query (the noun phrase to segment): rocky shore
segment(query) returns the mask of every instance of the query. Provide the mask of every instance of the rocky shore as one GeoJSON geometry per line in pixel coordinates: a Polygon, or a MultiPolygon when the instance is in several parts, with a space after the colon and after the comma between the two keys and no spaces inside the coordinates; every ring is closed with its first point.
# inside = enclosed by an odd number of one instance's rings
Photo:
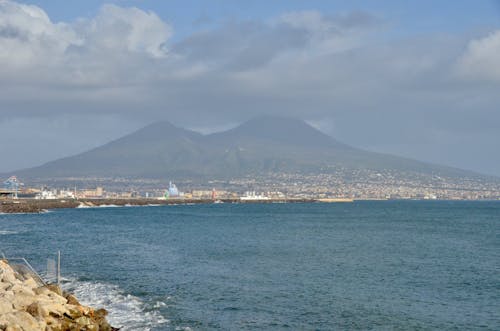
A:
{"type": "MultiPolygon", "coordinates": [[[[214,203],[214,200],[208,199],[190,199],[176,198],[165,200],[146,198],[114,199],[104,198],[106,199],[84,199],[74,200],[56,199],[48,200],[26,199],[8,199],[0,200],[0,213],[40,213],[44,211],[52,209],[86,207],[115,206],[136,206],[159,205],[186,204],[203,204],[214,203]]],[[[297,199],[293,198],[289,199],[250,200],[245,201],[236,198],[232,199],[223,199],[217,200],[217,202],[230,203],[286,203],[316,202],[319,200],[313,199],[297,199]]]]}
{"type": "Polygon", "coordinates": [[[5,260],[0,260],[0,331],[33,331],[37,330],[56,331],[114,331],[119,329],[111,327],[106,319],[107,311],[103,309],[95,309],[81,305],[74,296],[61,290],[58,286],[44,284],[28,271],[10,264],[5,260]]]}

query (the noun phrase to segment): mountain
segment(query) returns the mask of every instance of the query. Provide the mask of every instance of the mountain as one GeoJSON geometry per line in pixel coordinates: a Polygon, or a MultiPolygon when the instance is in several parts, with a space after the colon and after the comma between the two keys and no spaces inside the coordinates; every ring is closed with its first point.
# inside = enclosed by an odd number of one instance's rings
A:
{"type": "Polygon", "coordinates": [[[17,171],[16,175],[30,179],[84,177],[115,177],[163,179],[168,178],[182,179],[197,178],[216,179],[231,178],[248,175],[256,175],[266,172],[323,173],[334,172],[340,169],[358,169],[389,170],[446,176],[473,176],[473,173],[453,168],[435,165],[404,158],[361,150],[342,143],[312,127],[302,120],[276,117],[259,117],[246,122],[235,128],[222,132],[205,135],[177,127],[168,122],[157,122],[102,146],[77,155],[64,158],[47,163],[38,167],[17,171]]]}

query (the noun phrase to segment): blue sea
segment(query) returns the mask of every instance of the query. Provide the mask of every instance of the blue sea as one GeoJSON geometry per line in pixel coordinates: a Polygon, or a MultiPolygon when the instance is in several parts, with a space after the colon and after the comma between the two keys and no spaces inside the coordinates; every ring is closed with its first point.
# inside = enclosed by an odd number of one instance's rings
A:
{"type": "Polygon", "coordinates": [[[83,303],[108,309],[111,324],[128,330],[500,330],[500,202],[390,201],[363,201],[351,203],[257,204],[220,204],[54,210],[43,214],[0,215],[0,249],[9,257],[24,256],[41,272],[45,271],[47,258],[55,258],[57,250],[62,252],[61,262],[64,288],[74,291],[83,303]]]}

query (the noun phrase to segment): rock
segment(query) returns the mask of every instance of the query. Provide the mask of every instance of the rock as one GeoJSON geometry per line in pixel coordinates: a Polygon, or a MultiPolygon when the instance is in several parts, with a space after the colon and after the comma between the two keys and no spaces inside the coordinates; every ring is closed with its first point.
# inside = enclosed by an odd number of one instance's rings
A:
{"type": "Polygon", "coordinates": [[[61,288],[57,285],[53,284],[48,284],[50,285],[46,285],[46,289],[47,288],[53,292],[59,295],[59,296],[63,296],[63,293],[61,288]]]}
{"type": "Polygon", "coordinates": [[[62,293],[61,289],[56,285],[47,285],[42,287],[36,288],[33,291],[36,295],[47,298],[47,300],[56,301],[61,304],[63,304],[67,303],[67,299],[57,293],[57,289],[59,289],[58,291],[62,293]],[[55,289],[56,291],[53,290],[55,289]]]}
{"type": "Polygon", "coordinates": [[[82,316],[76,319],[75,320],[76,323],[82,326],[85,326],[93,324],[93,320],[91,318],[84,316],[82,316]]]}
{"type": "MultiPolygon", "coordinates": [[[[4,282],[0,282],[0,292],[5,290],[11,287],[12,285],[12,284],[4,282]]],[[[1,275],[0,278],[1,280],[1,275]]]]}
{"type": "Polygon", "coordinates": [[[14,309],[12,304],[11,301],[4,297],[0,297],[0,315],[2,315],[8,313],[13,312],[14,309]]]}
{"type": "Polygon", "coordinates": [[[2,292],[2,297],[6,299],[10,302],[12,303],[12,302],[14,298],[14,293],[11,291],[7,291],[9,290],[2,292]]]}
{"type": "Polygon", "coordinates": [[[12,298],[12,303],[15,309],[20,310],[24,310],[36,300],[36,296],[21,292],[17,292],[19,293],[14,293],[13,300],[12,298]]]}
{"type": "Polygon", "coordinates": [[[32,277],[28,277],[23,283],[24,286],[31,289],[32,291],[34,288],[38,288],[39,285],[38,284],[32,277]]]}
{"type": "Polygon", "coordinates": [[[1,281],[6,283],[10,283],[12,284],[16,282],[16,280],[18,280],[15,276],[15,275],[12,269],[8,270],[4,270],[6,271],[2,274],[2,279],[1,281]]]}
{"type": "Polygon", "coordinates": [[[48,311],[49,315],[56,316],[64,316],[66,313],[66,315],[70,312],[67,306],[62,304],[57,303],[54,303],[50,304],[45,304],[43,307],[44,309],[48,311]]]}
{"type": "Polygon", "coordinates": [[[38,331],[42,329],[40,323],[28,313],[24,311],[19,311],[10,313],[0,316],[0,324],[6,324],[13,327],[16,326],[20,326],[23,331],[38,331]]]}
{"type": "Polygon", "coordinates": [[[6,327],[5,331],[22,331],[24,330],[20,327],[22,326],[16,325],[10,325],[6,327]]]}
{"type": "Polygon", "coordinates": [[[33,289],[34,293],[37,295],[47,295],[47,297],[50,293],[54,293],[52,291],[45,286],[43,286],[33,289]]]}
{"type": "Polygon", "coordinates": [[[78,325],[86,330],[91,331],[96,331],[100,330],[99,325],[92,319],[89,317],[83,316],[76,319],[75,320],[75,321],[78,325]]]}
{"type": "Polygon", "coordinates": [[[104,318],[108,315],[108,311],[104,309],[101,308],[96,311],[95,312],[95,318],[98,319],[106,319],[104,318]]]}
{"type": "Polygon", "coordinates": [[[35,296],[35,292],[29,287],[22,284],[14,284],[9,290],[13,291],[15,295],[16,294],[21,293],[26,294],[31,296],[35,296]]]}
{"type": "Polygon", "coordinates": [[[80,304],[78,300],[77,301],[76,297],[70,294],[69,294],[65,296],[66,299],[68,304],[73,305],[81,306],[80,305],[80,304]]]}
{"type": "Polygon", "coordinates": [[[119,330],[110,326],[106,319],[107,311],[103,309],[94,310],[93,308],[81,305],[76,297],[68,293],[64,293],[59,286],[53,285],[40,286],[29,272],[22,274],[22,268],[16,266],[14,271],[5,261],[0,260],[0,331],[30,331],[34,330],[57,331],[112,331],[119,330]]]}
{"type": "Polygon", "coordinates": [[[33,303],[29,305],[26,309],[26,313],[27,312],[32,316],[36,318],[44,318],[48,316],[48,311],[38,302],[33,302],[33,303]]]}
{"type": "Polygon", "coordinates": [[[22,326],[16,325],[11,325],[7,326],[5,330],[8,331],[25,331],[20,327],[22,326]]]}

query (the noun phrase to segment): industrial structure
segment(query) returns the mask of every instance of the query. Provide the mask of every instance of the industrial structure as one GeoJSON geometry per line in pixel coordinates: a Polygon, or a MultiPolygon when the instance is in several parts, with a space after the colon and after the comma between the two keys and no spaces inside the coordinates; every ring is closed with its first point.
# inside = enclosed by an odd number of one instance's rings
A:
{"type": "Polygon", "coordinates": [[[19,187],[25,185],[19,181],[16,176],[12,176],[3,182],[4,188],[0,190],[0,196],[3,196],[12,197],[16,199],[18,198],[19,187]]]}

